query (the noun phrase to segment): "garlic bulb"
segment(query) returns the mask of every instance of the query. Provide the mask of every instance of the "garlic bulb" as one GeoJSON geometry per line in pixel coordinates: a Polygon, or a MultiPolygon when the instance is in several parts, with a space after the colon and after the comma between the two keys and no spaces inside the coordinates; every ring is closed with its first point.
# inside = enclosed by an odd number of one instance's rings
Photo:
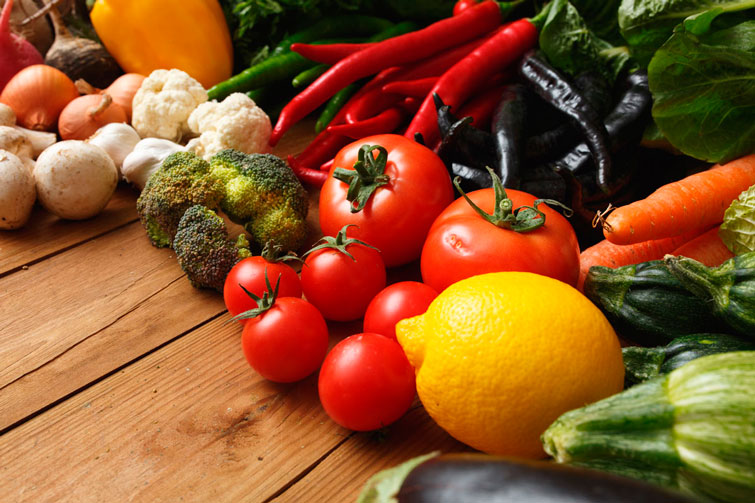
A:
{"type": "Polygon", "coordinates": [[[121,167],[125,159],[133,150],[140,140],[138,133],[130,126],[124,123],[110,123],[100,128],[86,141],[105,150],[112,159],[120,173],[121,167]]]}
{"type": "Polygon", "coordinates": [[[165,158],[174,152],[185,151],[186,147],[165,139],[155,138],[145,138],[137,143],[133,150],[128,155],[124,160],[121,169],[122,174],[125,179],[141,190],[145,186],[150,175],[159,168],[165,158]]]}

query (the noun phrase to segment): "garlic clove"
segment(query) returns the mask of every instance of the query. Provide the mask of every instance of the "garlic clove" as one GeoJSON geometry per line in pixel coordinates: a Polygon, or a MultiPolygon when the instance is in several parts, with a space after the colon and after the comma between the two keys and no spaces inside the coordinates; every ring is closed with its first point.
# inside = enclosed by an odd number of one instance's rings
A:
{"type": "Polygon", "coordinates": [[[91,144],[96,145],[105,150],[112,159],[119,171],[119,178],[121,175],[121,168],[125,159],[133,150],[140,140],[138,133],[130,126],[124,123],[110,123],[100,128],[86,141],[91,144]]]}

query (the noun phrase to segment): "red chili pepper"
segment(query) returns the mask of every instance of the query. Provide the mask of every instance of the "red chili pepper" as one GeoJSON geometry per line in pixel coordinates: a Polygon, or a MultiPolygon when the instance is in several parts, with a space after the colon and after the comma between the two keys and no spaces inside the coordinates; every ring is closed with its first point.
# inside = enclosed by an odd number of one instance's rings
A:
{"type": "Polygon", "coordinates": [[[408,96],[420,98],[424,98],[433,88],[439,77],[434,75],[433,77],[429,77],[411,80],[394,81],[387,84],[382,87],[383,93],[399,94],[404,96],[408,96]]]}
{"type": "Polygon", "coordinates": [[[335,158],[331,158],[331,159],[322,164],[321,165],[319,169],[322,171],[329,172],[329,171],[334,163],[335,158]]]}
{"type": "Polygon", "coordinates": [[[357,122],[329,126],[326,130],[332,133],[347,136],[355,140],[377,134],[390,133],[396,130],[405,119],[407,115],[405,110],[399,106],[395,106],[386,109],[373,117],[357,122]]]}
{"type": "Polygon", "coordinates": [[[311,185],[317,187],[322,187],[325,181],[328,177],[328,173],[318,169],[314,169],[303,166],[299,163],[295,157],[288,155],[287,160],[294,173],[303,184],[311,185]]]}
{"type": "Polygon", "coordinates": [[[377,43],[338,62],[303,91],[293,98],[282,110],[270,138],[270,144],[275,145],[282,135],[293,125],[314,110],[331,96],[350,83],[387,68],[417,61],[480,36],[496,28],[501,22],[501,11],[495,2],[487,1],[467,9],[459,15],[444,19],[419,30],[394,37],[377,43]]]}
{"type": "Polygon", "coordinates": [[[295,43],[291,45],[291,50],[299,54],[308,59],[319,63],[332,65],[347,57],[368,47],[375,45],[376,42],[368,42],[366,43],[344,43],[322,44],[317,45],[313,44],[299,43],[295,43]]]}
{"type": "Polygon", "coordinates": [[[493,113],[497,105],[500,101],[503,90],[503,85],[497,85],[483,92],[463,105],[459,110],[457,117],[472,117],[474,127],[481,129],[486,129],[489,125],[493,113]]]}
{"type": "MultiPolygon", "coordinates": [[[[520,19],[509,24],[442,75],[431,92],[426,98],[405,133],[406,137],[414,139],[416,133],[420,133],[428,145],[434,144],[439,136],[435,106],[432,96],[433,92],[438,94],[447,106],[458,107],[487,84],[492,76],[504,69],[536,44],[539,30],[529,19],[520,19]]],[[[484,2],[462,12],[459,17],[470,11],[474,11],[490,2],[484,2]]]]}

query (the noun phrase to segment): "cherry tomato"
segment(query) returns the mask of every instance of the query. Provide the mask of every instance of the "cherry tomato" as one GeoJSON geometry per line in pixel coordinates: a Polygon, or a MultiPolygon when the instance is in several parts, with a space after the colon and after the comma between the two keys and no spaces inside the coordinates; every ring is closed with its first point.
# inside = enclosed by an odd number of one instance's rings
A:
{"type": "MultiPolygon", "coordinates": [[[[280,276],[280,281],[278,297],[301,297],[302,293],[301,283],[297,274],[289,265],[281,262],[271,262],[260,256],[246,258],[238,262],[230,271],[225,281],[223,295],[226,307],[231,315],[235,316],[243,312],[257,307],[257,303],[241,289],[239,284],[243,285],[248,291],[260,297],[267,290],[265,277],[266,271],[270,284],[274,286],[280,276]]],[[[248,320],[238,320],[243,324],[248,320]]]]}
{"type": "Polygon", "coordinates": [[[242,349],[249,364],[261,375],[269,380],[277,382],[294,382],[300,380],[313,373],[319,368],[327,352],[329,339],[327,325],[319,311],[310,303],[300,298],[292,297],[276,298],[272,307],[258,316],[247,320],[242,333],[242,349]]]}
{"type": "Polygon", "coordinates": [[[453,17],[459,14],[468,8],[477,5],[479,2],[479,0],[458,0],[455,4],[453,8],[453,17]]]}
{"type": "Polygon", "coordinates": [[[453,199],[453,190],[448,172],[439,157],[429,149],[400,135],[385,134],[368,137],[344,147],[336,156],[320,194],[319,207],[320,226],[324,235],[333,235],[346,224],[358,225],[349,234],[376,246],[381,252],[387,268],[407,263],[419,258],[424,240],[434,219],[453,199]],[[347,200],[348,184],[332,176],[338,167],[352,171],[362,145],[383,146],[387,152],[387,161],[383,173],[388,176],[388,183],[377,188],[361,211],[351,213],[351,203],[347,200]]]}
{"type": "Polygon", "coordinates": [[[337,344],[327,356],[320,371],[318,385],[320,400],[326,412],[336,423],[351,430],[362,431],[374,430],[385,426],[399,419],[411,407],[415,394],[415,373],[398,342],[378,334],[364,333],[348,337],[337,344]]]}
{"type": "MultiPolygon", "coordinates": [[[[422,252],[421,269],[423,281],[441,292],[448,286],[464,278],[489,272],[506,271],[523,271],[537,273],[557,279],[574,286],[579,276],[579,247],[574,230],[567,220],[560,213],[544,204],[538,206],[545,215],[545,225],[535,230],[523,233],[497,227],[478,215],[465,199],[461,198],[452,203],[436,220],[429,233],[422,252]]],[[[495,205],[494,189],[490,188],[468,193],[469,198],[486,213],[491,213],[495,205]]],[[[536,198],[524,192],[506,189],[507,194],[515,207],[532,206],[536,198]]]]}
{"type": "MultiPolygon", "coordinates": [[[[324,248],[317,250],[306,256],[305,262],[301,270],[301,282],[304,295],[313,305],[317,307],[326,319],[336,321],[352,321],[362,317],[370,301],[386,284],[386,271],[380,252],[370,247],[354,242],[350,242],[344,248],[352,257],[335,248],[324,248]]],[[[344,238],[346,230],[342,229],[344,238]]]]}
{"type": "Polygon", "coordinates": [[[405,281],[390,285],[377,294],[368,305],[364,318],[363,332],[377,333],[396,340],[395,326],[398,321],[425,313],[428,307],[438,294],[436,290],[423,283],[412,281],[405,281]]]}

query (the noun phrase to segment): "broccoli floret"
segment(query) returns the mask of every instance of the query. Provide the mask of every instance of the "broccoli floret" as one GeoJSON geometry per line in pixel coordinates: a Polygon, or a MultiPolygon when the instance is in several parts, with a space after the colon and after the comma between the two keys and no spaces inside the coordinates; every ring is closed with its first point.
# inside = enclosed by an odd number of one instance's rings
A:
{"type": "Polygon", "coordinates": [[[186,210],[193,205],[201,204],[214,209],[218,208],[225,192],[223,182],[211,175],[209,163],[191,152],[176,152],[167,157],[158,170],[151,175],[137,202],[137,211],[142,222],[153,245],[160,247],[171,246],[180,220],[186,210]]]}
{"type": "Polygon", "coordinates": [[[286,250],[297,250],[305,241],[307,234],[306,218],[308,210],[308,200],[307,193],[286,162],[282,159],[270,154],[245,154],[236,150],[226,149],[213,156],[210,161],[212,175],[223,181],[225,186],[225,196],[221,203],[221,208],[233,222],[243,225],[254,241],[261,245],[271,241],[286,250]]]}
{"type": "Polygon", "coordinates": [[[229,238],[225,223],[222,218],[209,208],[201,205],[195,205],[188,209],[180,220],[173,244],[180,267],[187,275],[192,285],[198,288],[213,288],[222,292],[226,277],[233,266],[241,259],[250,256],[249,243],[243,233],[235,242],[229,238]]]}

